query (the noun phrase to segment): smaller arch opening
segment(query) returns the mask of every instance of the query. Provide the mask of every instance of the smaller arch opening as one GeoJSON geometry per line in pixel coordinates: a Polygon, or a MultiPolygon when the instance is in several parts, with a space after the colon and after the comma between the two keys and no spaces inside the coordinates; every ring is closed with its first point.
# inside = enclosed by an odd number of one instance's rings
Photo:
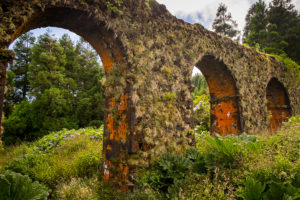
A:
{"type": "Polygon", "coordinates": [[[282,125],[282,123],[288,120],[291,115],[291,111],[290,102],[285,88],[283,84],[275,78],[272,78],[269,82],[267,86],[266,92],[267,96],[267,108],[269,116],[269,129],[271,133],[275,133],[282,125]]]}
{"type": "Polygon", "coordinates": [[[240,113],[238,103],[238,94],[235,81],[233,77],[227,67],[223,62],[218,60],[212,55],[206,55],[195,65],[201,72],[205,78],[209,89],[210,113],[210,132],[213,134],[218,134],[222,136],[233,134],[238,134],[241,132],[240,113]]]}

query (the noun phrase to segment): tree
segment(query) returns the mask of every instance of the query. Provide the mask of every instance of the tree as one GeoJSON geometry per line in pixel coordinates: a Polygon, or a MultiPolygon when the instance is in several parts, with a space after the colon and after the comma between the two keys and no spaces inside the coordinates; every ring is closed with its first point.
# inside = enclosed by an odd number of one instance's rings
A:
{"type": "Polygon", "coordinates": [[[227,15],[227,7],[225,4],[221,3],[218,8],[217,10],[216,17],[213,23],[212,27],[215,32],[219,34],[225,35],[231,38],[233,38],[239,34],[239,32],[237,29],[237,24],[232,18],[231,13],[228,13],[227,15]]]}
{"type": "Polygon", "coordinates": [[[5,129],[4,136],[5,143],[14,143],[18,138],[21,140],[32,140],[38,137],[46,134],[50,131],[55,131],[64,128],[75,128],[89,126],[100,126],[104,116],[104,91],[101,84],[101,80],[104,75],[103,68],[99,65],[98,60],[97,53],[91,49],[89,45],[81,39],[75,46],[69,36],[63,35],[58,41],[47,33],[39,37],[37,41],[31,48],[31,58],[28,70],[28,78],[31,90],[27,93],[32,97],[30,101],[26,99],[22,100],[16,107],[8,118],[3,124],[5,129]]]}
{"type": "Polygon", "coordinates": [[[291,4],[291,0],[274,0],[270,3],[268,9],[263,0],[259,0],[258,2],[251,6],[246,17],[246,24],[244,30],[244,34],[243,41],[249,45],[255,47],[259,50],[269,53],[286,56],[285,54],[300,64],[300,56],[298,52],[300,51],[300,17],[298,12],[294,9],[294,5],[291,4]]]}
{"type": "Polygon", "coordinates": [[[243,42],[246,42],[252,46],[255,46],[256,43],[263,43],[266,34],[268,21],[267,18],[267,6],[263,0],[259,0],[259,1],[252,5],[248,11],[245,21],[246,23],[244,29],[243,38],[243,42]],[[248,38],[248,41],[245,40],[248,38]]]}
{"type": "Polygon", "coordinates": [[[30,86],[28,74],[29,70],[29,66],[31,59],[31,49],[34,43],[35,38],[31,32],[22,35],[16,42],[13,48],[16,54],[15,59],[13,64],[9,66],[7,73],[7,86],[8,90],[6,96],[6,100],[4,110],[6,116],[9,116],[15,104],[19,104],[23,100],[29,98],[28,93],[30,86]]]}
{"type": "Polygon", "coordinates": [[[280,42],[284,41],[287,44],[283,47],[283,51],[291,58],[300,64],[300,53],[299,55],[300,49],[300,16],[297,10],[295,10],[295,6],[291,3],[291,0],[273,0],[269,6],[268,19],[269,23],[276,26],[276,31],[282,40],[280,42]]]}
{"type": "Polygon", "coordinates": [[[208,91],[208,87],[205,77],[202,75],[196,74],[198,75],[193,76],[192,79],[192,83],[194,86],[195,87],[193,92],[193,96],[194,100],[197,96],[202,96],[200,95],[206,94],[207,96],[208,91]]]}

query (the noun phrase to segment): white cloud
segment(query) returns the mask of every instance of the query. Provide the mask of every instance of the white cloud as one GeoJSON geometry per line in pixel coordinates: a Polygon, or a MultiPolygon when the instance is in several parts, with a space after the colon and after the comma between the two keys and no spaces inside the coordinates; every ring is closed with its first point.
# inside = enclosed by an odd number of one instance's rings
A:
{"type": "MultiPolygon", "coordinates": [[[[156,0],[160,3],[165,4],[167,8],[171,13],[177,17],[189,21],[187,22],[199,23],[206,27],[207,29],[211,29],[211,26],[216,14],[217,9],[220,3],[224,3],[228,7],[228,11],[232,13],[233,20],[237,21],[240,30],[242,30],[245,24],[245,17],[249,8],[257,0],[208,0],[210,1],[198,0],[156,0]]],[[[295,5],[296,9],[300,10],[300,0],[292,0],[292,3],[295,5]]],[[[268,4],[271,0],[264,1],[268,4]]]]}

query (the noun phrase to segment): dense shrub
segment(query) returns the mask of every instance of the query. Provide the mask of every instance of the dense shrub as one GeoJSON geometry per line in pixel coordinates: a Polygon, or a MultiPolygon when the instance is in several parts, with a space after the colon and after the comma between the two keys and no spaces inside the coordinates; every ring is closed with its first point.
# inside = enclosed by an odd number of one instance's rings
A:
{"type": "Polygon", "coordinates": [[[7,169],[27,175],[31,178],[49,186],[52,190],[50,199],[95,199],[134,200],[147,199],[151,200],[170,199],[194,199],[209,200],[230,199],[249,200],[262,199],[266,200],[289,199],[299,199],[300,177],[300,162],[299,158],[300,146],[300,130],[299,117],[293,117],[284,126],[279,133],[271,136],[256,136],[244,134],[239,136],[213,137],[206,134],[196,134],[196,148],[191,148],[181,154],[164,154],[148,169],[137,169],[138,178],[133,192],[127,194],[114,188],[102,180],[101,165],[102,130],[89,129],[73,130],[65,130],[53,133],[33,143],[23,145],[13,148],[0,159],[0,171],[2,164],[7,169]]]}
{"type": "Polygon", "coordinates": [[[3,200],[46,200],[48,195],[49,195],[48,190],[45,186],[42,185],[37,182],[32,182],[32,180],[27,176],[21,175],[21,174],[10,171],[3,171],[0,175],[0,199],[3,200]]]}
{"type": "Polygon", "coordinates": [[[300,146],[300,129],[298,117],[292,117],[279,134],[266,137],[243,134],[239,136],[214,137],[204,134],[196,134],[196,149],[189,149],[184,155],[175,155],[169,154],[165,155],[144,174],[133,194],[128,199],[205,199],[210,200],[229,199],[260,200],[299,199],[300,177],[300,162],[299,158],[300,146]]]}
{"type": "Polygon", "coordinates": [[[194,123],[196,128],[196,132],[201,133],[204,131],[208,131],[210,128],[210,106],[209,97],[205,94],[203,94],[199,96],[195,96],[195,98],[193,102],[194,107],[193,109],[194,123]]]}
{"type": "Polygon", "coordinates": [[[85,128],[87,129],[73,130],[64,130],[52,133],[31,144],[24,144],[17,148],[6,156],[8,157],[12,157],[11,160],[4,164],[4,169],[9,170],[30,176],[31,178],[49,186],[51,189],[56,190],[57,184],[66,184],[75,178],[79,178],[91,177],[97,174],[101,178],[102,157],[101,159],[102,151],[102,142],[103,128],[99,129],[85,128]],[[16,151],[21,151],[17,153],[16,151]]]}
{"type": "Polygon", "coordinates": [[[153,170],[146,172],[146,174],[141,181],[141,183],[145,184],[145,183],[150,185],[154,189],[159,191],[168,196],[175,194],[178,192],[178,187],[180,187],[181,181],[188,176],[189,170],[192,165],[190,164],[192,164],[191,160],[185,157],[180,155],[164,154],[158,162],[154,164],[153,169],[153,170]]]}

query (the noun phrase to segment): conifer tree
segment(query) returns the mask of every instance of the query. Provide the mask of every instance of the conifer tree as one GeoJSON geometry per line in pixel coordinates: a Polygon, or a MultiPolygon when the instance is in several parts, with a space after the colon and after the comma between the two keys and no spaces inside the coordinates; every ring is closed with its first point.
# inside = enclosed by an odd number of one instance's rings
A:
{"type": "Polygon", "coordinates": [[[264,52],[287,56],[299,63],[300,63],[300,54],[297,52],[300,52],[300,17],[299,13],[291,2],[291,0],[274,0],[270,2],[268,9],[263,0],[259,0],[258,2],[251,6],[246,17],[246,24],[244,30],[244,34],[243,41],[249,45],[255,47],[259,50],[264,52]]]}
{"type": "Polygon", "coordinates": [[[10,98],[8,95],[8,101],[13,101],[14,103],[18,103],[22,100],[26,98],[30,89],[29,77],[28,76],[29,67],[31,59],[31,53],[32,55],[31,49],[34,43],[35,39],[35,38],[31,32],[27,33],[22,35],[16,42],[13,49],[15,51],[16,55],[13,65],[10,66],[9,69],[13,74],[14,86],[12,93],[8,94],[14,98],[10,98]]]}
{"type": "Polygon", "coordinates": [[[267,25],[268,24],[267,17],[267,6],[263,0],[259,0],[259,1],[252,5],[248,11],[245,21],[246,23],[244,29],[243,38],[243,42],[245,42],[249,35],[249,42],[246,42],[249,44],[253,46],[257,43],[263,43],[263,41],[266,35],[267,25]]]}
{"type": "Polygon", "coordinates": [[[68,35],[64,35],[58,40],[47,32],[39,37],[37,41],[30,49],[31,55],[27,74],[30,85],[30,91],[27,93],[33,98],[29,101],[25,99],[18,103],[15,108],[5,121],[3,125],[5,130],[4,135],[4,141],[7,143],[14,143],[18,138],[21,140],[32,140],[38,137],[46,134],[50,131],[56,131],[65,128],[74,128],[90,126],[100,126],[103,120],[104,114],[104,91],[101,84],[101,80],[104,75],[103,69],[98,62],[98,54],[90,48],[89,44],[82,40],[75,45],[68,35]]]}
{"type": "Polygon", "coordinates": [[[232,38],[236,37],[239,33],[239,32],[237,29],[237,23],[232,18],[231,13],[227,13],[227,7],[225,4],[221,3],[218,8],[217,10],[216,17],[213,23],[212,27],[215,32],[219,34],[228,36],[228,37],[232,38]]]}

